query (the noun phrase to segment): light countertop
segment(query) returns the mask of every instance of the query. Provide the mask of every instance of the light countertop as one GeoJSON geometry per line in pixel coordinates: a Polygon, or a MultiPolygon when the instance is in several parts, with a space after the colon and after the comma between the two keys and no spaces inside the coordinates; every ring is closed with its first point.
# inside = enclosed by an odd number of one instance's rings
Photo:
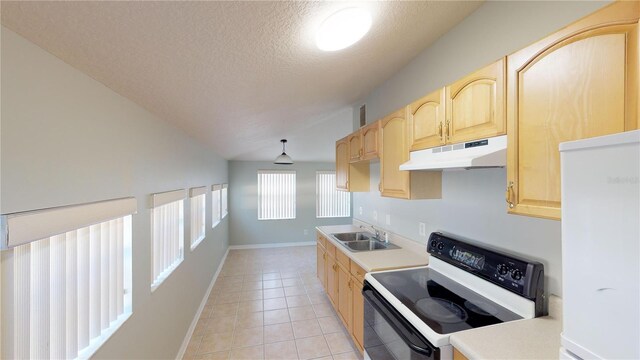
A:
{"type": "Polygon", "coordinates": [[[354,225],[336,225],[334,226],[322,226],[315,228],[319,231],[338,248],[342,250],[349,258],[355,262],[367,272],[399,268],[423,266],[427,265],[429,257],[425,247],[409,240],[401,241],[403,240],[395,237],[391,238],[391,242],[401,247],[400,249],[381,250],[375,251],[351,252],[330,235],[336,233],[362,231],[364,230],[354,225]]]}
{"type": "Polygon", "coordinates": [[[562,328],[561,299],[552,295],[549,300],[549,316],[509,322],[455,333],[450,336],[450,343],[469,359],[533,359],[537,360],[548,359],[559,359],[560,335],[562,328]]]}

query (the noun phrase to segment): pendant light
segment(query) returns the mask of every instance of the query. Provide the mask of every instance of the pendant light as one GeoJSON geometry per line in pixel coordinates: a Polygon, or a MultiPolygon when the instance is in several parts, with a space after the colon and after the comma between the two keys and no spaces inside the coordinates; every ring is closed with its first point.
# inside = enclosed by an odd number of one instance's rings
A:
{"type": "Polygon", "coordinates": [[[293,161],[290,156],[287,155],[285,151],[285,145],[287,141],[286,139],[281,139],[283,140],[279,140],[282,142],[283,150],[282,154],[277,157],[274,162],[274,164],[283,165],[292,165],[293,161]]]}

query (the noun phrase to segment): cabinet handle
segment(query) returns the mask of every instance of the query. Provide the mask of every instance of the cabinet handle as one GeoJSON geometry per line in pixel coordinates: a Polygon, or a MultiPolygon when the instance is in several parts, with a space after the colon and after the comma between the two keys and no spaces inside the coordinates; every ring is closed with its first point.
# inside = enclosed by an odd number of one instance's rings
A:
{"type": "Polygon", "coordinates": [[[442,142],[444,142],[443,126],[441,122],[440,122],[438,126],[438,132],[442,142]]]}
{"type": "Polygon", "coordinates": [[[335,272],[337,269],[337,264],[334,264],[332,267],[332,268],[335,272]]]}
{"type": "Polygon", "coordinates": [[[514,183],[513,181],[509,181],[508,186],[506,190],[506,201],[510,209],[514,208],[514,203],[512,200],[513,191],[514,183]]]}
{"type": "Polygon", "coordinates": [[[380,182],[378,185],[378,188],[381,193],[382,191],[382,186],[380,182]]]}
{"type": "Polygon", "coordinates": [[[450,139],[450,120],[447,120],[446,123],[446,133],[445,135],[446,139],[450,139]]]}
{"type": "Polygon", "coordinates": [[[360,272],[358,271],[357,270],[356,275],[357,277],[361,277],[362,276],[360,272]]]}
{"type": "Polygon", "coordinates": [[[348,288],[351,289],[352,289],[352,280],[349,280],[348,284],[348,288]]]}

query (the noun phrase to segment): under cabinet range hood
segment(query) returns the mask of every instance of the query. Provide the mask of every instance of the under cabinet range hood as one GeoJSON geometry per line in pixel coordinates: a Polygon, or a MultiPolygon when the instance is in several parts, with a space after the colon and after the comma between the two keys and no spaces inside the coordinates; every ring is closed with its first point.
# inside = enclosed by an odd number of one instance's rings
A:
{"type": "Polygon", "coordinates": [[[410,160],[400,166],[399,170],[458,170],[478,168],[483,168],[506,167],[506,160],[507,136],[504,135],[495,137],[439,147],[410,152],[410,160]]]}

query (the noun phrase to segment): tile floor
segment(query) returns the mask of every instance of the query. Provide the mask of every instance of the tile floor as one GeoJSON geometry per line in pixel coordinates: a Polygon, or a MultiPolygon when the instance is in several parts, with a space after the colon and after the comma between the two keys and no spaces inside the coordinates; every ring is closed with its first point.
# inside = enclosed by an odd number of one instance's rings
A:
{"type": "Polygon", "coordinates": [[[185,353],[184,359],[247,359],[254,360],[265,359],[292,360],[320,359],[325,360],[362,359],[332,307],[316,275],[316,246],[264,249],[230,250],[219,277],[214,286],[185,353]]]}

